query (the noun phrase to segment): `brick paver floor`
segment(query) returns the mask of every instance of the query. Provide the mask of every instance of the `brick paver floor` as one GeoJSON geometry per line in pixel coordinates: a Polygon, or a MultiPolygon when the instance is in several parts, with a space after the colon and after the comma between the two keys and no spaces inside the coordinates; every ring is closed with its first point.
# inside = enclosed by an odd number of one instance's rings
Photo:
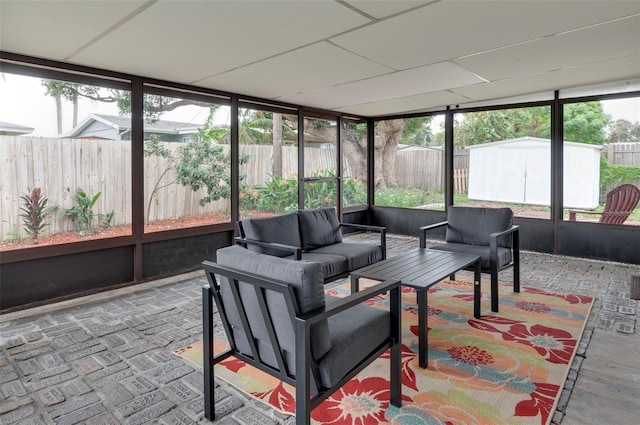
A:
{"type": "MultiPolygon", "coordinates": [[[[153,422],[165,424],[189,424],[209,421],[203,420],[202,371],[170,352],[202,338],[200,287],[207,282],[202,272],[193,272],[184,275],[134,287],[115,297],[116,291],[60,304],[0,316],[0,424],[88,424],[122,424],[135,425],[153,422]]],[[[557,424],[562,422],[577,378],[595,329],[615,334],[620,344],[637,343],[640,334],[638,301],[630,299],[631,275],[640,275],[640,266],[613,263],[522,252],[521,285],[596,296],[595,304],[553,420],[557,424]]],[[[293,418],[281,415],[223,383],[216,389],[218,424],[293,424],[293,418]]],[[[415,238],[389,235],[388,240],[389,257],[419,246],[415,238]]],[[[500,281],[511,281],[512,271],[506,270],[500,274],[500,281]]],[[[355,235],[348,239],[367,239],[368,235],[355,235]]]]}

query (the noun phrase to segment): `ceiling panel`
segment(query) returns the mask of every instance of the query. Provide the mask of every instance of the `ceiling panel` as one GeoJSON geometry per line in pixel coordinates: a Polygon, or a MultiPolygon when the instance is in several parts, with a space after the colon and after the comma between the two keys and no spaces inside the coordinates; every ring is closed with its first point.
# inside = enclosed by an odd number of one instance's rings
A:
{"type": "Polygon", "coordinates": [[[377,77],[318,90],[306,92],[291,96],[285,96],[281,100],[294,103],[332,109],[350,105],[361,104],[407,96],[444,90],[455,87],[479,83],[483,81],[473,74],[454,64],[445,62],[405,71],[401,71],[377,77]]]}
{"type": "Polygon", "coordinates": [[[380,116],[413,112],[418,112],[439,107],[443,105],[453,105],[468,102],[468,99],[458,94],[452,93],[448,91],[440,91],[419,95],[403,97],[365,104],[361,104],[342,107],[335,109],[341,112],[348,113],[359,114],[367,116],[380,116]]]}
{"type": "Polygon", "coordinates": [[[62,60],[146,4],[146,1],[109,2],[79,1],[10,1],[2,0],[0,4],[0,48],[5,51],[58,60],[62,60]]]}
{"type": "Polygon", "coordinates": [[[446,60],[510,45],[557,33],[619,18],[640,12],[640,1],[446,1],[442,1],[359,29],[333,38],[331,41],[349,50],[395,69],[405,69],[446,60]]]}
{"type": "Polygon", "coordinates": [[[250,93],[255,96],[270,98],[288,95],[292,95],[305,90],[312,90],[388,73],[394,71],[366,59],[348,52],[327,42],[321,42],[303,48],[197,82],[198,85],[239,93],[250,93]]]}
{"type": "Polygon", "coordinates": [[[194,82],[316,41],[369,22],[365,17],[334,1],[292,2],[250,1],[228,2],[215,1],[209,2],[198,1],[194,2],[162,1],[154,4],[139,15],[71,59],[75,62],[111,69],[116,68],[131,73],[182,82],[194,82]]]}
{"type": "Polygon", "coordinates": [[[426,0],[422,1],[414,0],[402,0],[382,1],[360,0],[347,0],[344,2],[353,6],[374,18],[381,19],[410,10],[425,4],[434,2],[434,0],[426,0]]]}
{"type": "Polygon", "coordinates": [[[510,79],[453,89],[452,91],[470,99],[479,100],[497,99],[561,88],[567,88],[635,78],[640,77],[640,55],[617,59],[583,66],[519,78],[510,79]]]}
{"type": "Polygon", "coordinates": [[[539,73],[627,56],[640,54],[640,15],[624,19],[533,41],[515,46],[461,58],[455,62],[491,81],[539,73]]]}

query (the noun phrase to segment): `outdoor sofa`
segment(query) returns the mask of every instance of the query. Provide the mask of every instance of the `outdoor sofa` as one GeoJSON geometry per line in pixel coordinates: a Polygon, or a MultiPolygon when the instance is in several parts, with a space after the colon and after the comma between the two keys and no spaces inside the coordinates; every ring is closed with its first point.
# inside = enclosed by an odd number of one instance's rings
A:
{"type": "Polygon", "coordinates": [[[320,208],[322,209],[300,210],[272,217],[248,218],[238,221],[238,235],[235,242],[252,251],[277,257],[320,263],[325,283],[347,275],[352,271],[373,264],[386,258],[386,227],[344,223],[339,222],[334,208],[320,208]],[[380,233],[380,244],[343,242],[342,228],[380,233]]]}

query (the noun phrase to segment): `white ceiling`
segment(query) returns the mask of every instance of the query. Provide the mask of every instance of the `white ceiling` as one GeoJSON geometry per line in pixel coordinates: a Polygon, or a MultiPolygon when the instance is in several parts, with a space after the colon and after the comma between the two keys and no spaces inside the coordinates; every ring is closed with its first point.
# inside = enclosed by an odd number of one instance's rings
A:
{"type": "Polygon", "coordinates": [[[375,116],[423,111],[448,105],[465,104],[594,84],[640,78],[640,0],[493,0],[389,1],[345,0],[233,1],[117,0],[0,0],[0,50],[231,92],[353,114],[375,116]]]}

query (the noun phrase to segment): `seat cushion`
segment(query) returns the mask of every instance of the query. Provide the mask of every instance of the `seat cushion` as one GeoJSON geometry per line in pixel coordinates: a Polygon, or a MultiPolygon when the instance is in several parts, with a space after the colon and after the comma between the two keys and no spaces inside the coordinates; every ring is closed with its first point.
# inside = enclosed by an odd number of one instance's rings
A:
{"type": "MultiPolygon", "coordinates": [[[[447,243],[445,244],[440,244],[428,247],[429,249],[433,249],[451,252],[476,255],[481,257],[481,268],[485,271],[490,271],[490,250],[489,246],[471,245],[455,243],[447,243]]],[[[511,249],[502,247],[498,247],[498,269],[510,263],[512,259],[511,249]]]]}
{"type": "MultiPolygon", "coordinates": [[[[347,258],[339,255],[323,254],[312,252],[303,252],[302,254],[301,261],[306,262],[311,262],[319,264],[325,281],[335,276],[349,272],[347,258]]],[[[294,256],[290,256],[286,259],[295,260],[294,256]]]]}
{"type": "Polygon", "coordinates": [[[353,271],[382,260],[382,251],[381,247],[373,244],[361,243],[346,243],[333,244],[315,249],[310,253],[329,254],[342,256],[347,259],[348,267],[349,271],[353,271]]]}
{"type": "MultiPolygon", "coordinates": [[[[264,242],[285,244],[297,247],[301,247],[301,240],[299,231],[298,216],[295,212],[270,217],[254,218],[244,219],[240,222],[246,238],[264,242]]],[[[248,245],[248,249],[255,252],[281,257],[289,256],[291,253],[287,251],[266,248],[252,245],[248,245]]]]}
{"type": "MultiPolygon", "coordinates": [[[[389,311],[361,304],[329,318],[329,330],[331,337],[331,350],[318,362],[321,384],[327,387],[334,386],[368,354],[385,342],[389,337],[391,331],[389,311]]],[[[327,295],[326,301],[328,308],[339,299],[327,295]]]]}
{"type": "Polygon", "coordinates": [[[340,229],[340,225],[334,208],[322,208],[324,209],[302,210],[298,210],[299,228],[302,245],[302,250],[312,250],[324,246],[342,242],[342,235],[340,229]]]}
{"type": "MultiPolygon", "coordinates": [[[[475,245],[489,245],[489,234],[502,231],[512,228],[513,220],[513,211],[509,208],[488,208],[466,207],[450,207],[447,214],[447,219],[448,223],[447,227],[445,240],[448,242],[475,245]]],[[[498,239],[498,246],[510,247],[511,238],[506,237],[498,239]]]]}
{"type": "MultiPolygon", "coordinates": [[[[240,269],[244,272],[252,273],[263,277],[281,281],[292,285],[301,312],[306,313],[325,306],[323,273],[320,264],[303,261],[295,261],[252,252],[236,245],[217,250],[217,263],[224,266],[240,269]]],[[[240,296],[244,305],[253,335],[257,341],[263,361],[273,367],[277,367],[276,359],[260,309],[256,295],[252,285],[240,282],[240,296]]],[[[277,336],[286,358],[293,359],[295,350],[295,337],[292,320],[289,316],[284,297],[279,293],[272,291],[266,291],[265,296],[272,318],[277,336]]],[[[241,352],[251,355],[249,343],[241,323],[239,311],[233,298],[228,281],[224,276],[220,276],[220,284],[224,306],[238,347],[241,352]]],[[[314,358],[322,358],[331,347],[327,321],[317,323],[312,328],[311,350],[314,358]]],[[[295,363],[287,362],[291,372],[295,371],[295,363]]]]}

